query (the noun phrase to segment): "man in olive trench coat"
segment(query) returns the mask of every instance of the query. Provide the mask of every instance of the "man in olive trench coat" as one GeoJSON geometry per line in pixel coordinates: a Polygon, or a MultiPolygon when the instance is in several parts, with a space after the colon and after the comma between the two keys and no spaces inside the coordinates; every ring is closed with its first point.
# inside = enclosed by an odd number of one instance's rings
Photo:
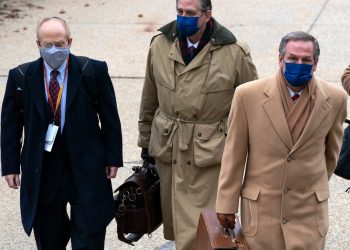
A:
{"type": "Polygon", "coordinates": [[[211,17],[211,5],[203,5],[203,2],[210,3],[210,1],[185,1],[179,0],[177,5],[178,19],[159,29],[161,33],[152,39],[148,57],[145,81],[142,96],[139,120],[139,136],[138,145],[143,148],[143,155],[148,153],[154,157],[159,171],[161,182],[161,201],[164,226],[164,237],[169,240],[175,240],[177,249],[193,249],[196,230],[200,212],[203,208],[208,207],[214,209],[220,165],[225,139],[227,118],[229,113],[232,98],[236,87],[243,83],[256,79],[257,75],[255,67],[250,56],[250,51],[247,45],[237,40],[233,34],[211,17]],[[190,18],[194,16],[198,17],[198,31],[191,35],[181,25],[183,18],[190,18]],[[192,57],[189,47],[198,42],[198,46],[192,57]]]}

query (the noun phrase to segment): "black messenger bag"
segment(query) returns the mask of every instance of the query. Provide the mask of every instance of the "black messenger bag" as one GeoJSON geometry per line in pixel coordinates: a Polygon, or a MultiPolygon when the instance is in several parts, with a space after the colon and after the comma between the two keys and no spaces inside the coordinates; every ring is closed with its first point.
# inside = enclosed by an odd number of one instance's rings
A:
{"type": "MultiPolygon", "coordinates": [[[[335,171],[334,173],[339,176],[346,179],[350,180],[350,125],[348,125],[345,129],[344,131],[343,142],[341,149],[340,154],[335,171]]],[[[349,124],[350,124],[350,120],[346,119],[345,122],[349,124]]]]}
{"type": "Polygon", "coordinates": [[[155,165],[145,162],[142,167],[133,167],[134,172],[130,177],[126,179],[124,183],[117,188],[114,192],[117,193],[114,198],[116,207],[115,219],[117,223],[117,231],[119,240],[120,240],[131,245],[138,240],[145,234],[150,234],[158,228],[162,223],[162,218],[160,200],[160,182],[158,173],[155,167],[155,165]]]}

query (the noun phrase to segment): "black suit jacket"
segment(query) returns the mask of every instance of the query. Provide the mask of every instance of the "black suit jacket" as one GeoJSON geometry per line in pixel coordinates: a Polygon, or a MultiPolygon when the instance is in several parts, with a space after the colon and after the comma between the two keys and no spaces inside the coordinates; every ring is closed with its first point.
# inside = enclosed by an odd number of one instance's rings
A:
{"type": "MultiPolygon", "coordinates": [[[[82,69],[77,57],[71,54],[69,63],[65,121],[64,127],[70,164],[73,174],[78,194],[86,215],[89,226],[92,232],[97,232],[103,229],[114,218],[114,208],[111,183],[106,177],[105,165],[123,166],[121,129],[114,90],[108,72],[107,66],[105,62],[89,59],[92,64],[97,86],[97,101],[89,92],[87,86],[88,82],[82,76],[82,69]]],[[[21,173],[21,183],[20,198],[22,221],[26,233],[30,235],[38,203],[41,175],[43,167],[44,143],[47,127],[47,121],[45,121],[45,108],[46,102],[43,78],[43,62],[41,58],[31,63],[27,71],[25,82],[24,97],[24,124],[22,124],[19,108],[16,101],[16,91],[22,91],[17,89],[14,79],[15,69],[10,70],[3,102],[1,117],[1,153],[2,175],[17,174],[21,173]],[[24,140],[22,146],[22,131],[24,127],[24,140]]]]}

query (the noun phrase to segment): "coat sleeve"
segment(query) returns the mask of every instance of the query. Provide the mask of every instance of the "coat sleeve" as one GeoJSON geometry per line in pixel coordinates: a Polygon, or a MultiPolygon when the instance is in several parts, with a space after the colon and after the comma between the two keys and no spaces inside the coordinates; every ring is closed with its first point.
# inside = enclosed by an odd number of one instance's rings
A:
{"type": "Polygon", "coordinates": [[[97,67],[95,63],[95,76],[99,86],[99,97],[98,95],[99,110],[98,111],[101,124],[101,128],[104,136],[106,155],[106,164],[109,166],[116,166],[120,167],[123,166],[122,145],[122,134],[120,121],[117,107],[116,98],[113,86],[108,71],[107,63],[103,62],[97,67]]]}
{"type": "Polygon", "coordinates": [[[17,69],[13,69],[9,71],[9,76],[7,82],[5,93],[2,106],[1,117],[1,164],[2,176],[13,174],[20,174],[20,156],[22,145],[23,117],[21,116],[19,108],[16,101],[16,86],[15,74],[17,69]]]}
{"type": "Polygon", "coordinates": [[[339,98],[342,102],[338,111],[338,114],[336,120],[335,120],[333,125],[327,136],[326,140],[326,144],[325,151],[327,171],[328,175],[329,180],[334,171],[335,170],[337,161],[339,156],[341,144],[342,144],[343,133],[344,131],[343,127],[343,123],[346,118],[347,114],[347,96],[344,91],[344,95],[339,98]]]}
{"type": "Polygon", "coordinates": [[[345,70],[342,76],[341,80],[343,87],[346,91],[348,94],[349,96],[350,94],[350,64],[345,70]]]}
{"type": "Polygon", "coordinates": [[[240,87],[236,91],[234,96],[228,121],[228,132],[223,154],[219,179],[216,207],[216,211],[219,213],[227,214],[238,213],[238,206],[246,160],[248,149],[248,124],[243,102],[243,101],[240,95],[240,87]]]}
{"type": "Polygon", "coordinates": [[[238,54],[237,53],[237,58],[232,58],[235,60],[234,61],[238,60],[236,71],[237,78],[235,85],[237,87],[242,84],[251,81],[258,79],[258,76],[256,68],[251,57],[250,49],[247,44],[237,40],[237,44],[240,48],[240,50],[238,54]]]}
{"type": "Polygon", "coordinates": [[[146,72],[144,84],[142,94],[140,108],[139,119],[138,123],[139,133],[138,142],[138,146],[144,148],[148,148],[150,140],[151,130],[152,123],[155,112],[159,105],[158,100],[157,93],[157,89],[155,81],[153,74],[152,55],[152,50],[150,49],[148,54],[146,72]]]}

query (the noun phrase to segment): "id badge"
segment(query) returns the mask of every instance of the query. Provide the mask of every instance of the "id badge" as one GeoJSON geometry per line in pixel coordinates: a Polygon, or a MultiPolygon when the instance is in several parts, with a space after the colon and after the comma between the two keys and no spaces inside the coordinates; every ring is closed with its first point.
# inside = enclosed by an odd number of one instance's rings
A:
{"type": "Polygon", "coordinates": [[[51,152],[55,139],[56,136],[58,131],[59,127],[53,124],[49,124],[45,139],[45,143],[44,150],[48,152],[51,152]]]}

